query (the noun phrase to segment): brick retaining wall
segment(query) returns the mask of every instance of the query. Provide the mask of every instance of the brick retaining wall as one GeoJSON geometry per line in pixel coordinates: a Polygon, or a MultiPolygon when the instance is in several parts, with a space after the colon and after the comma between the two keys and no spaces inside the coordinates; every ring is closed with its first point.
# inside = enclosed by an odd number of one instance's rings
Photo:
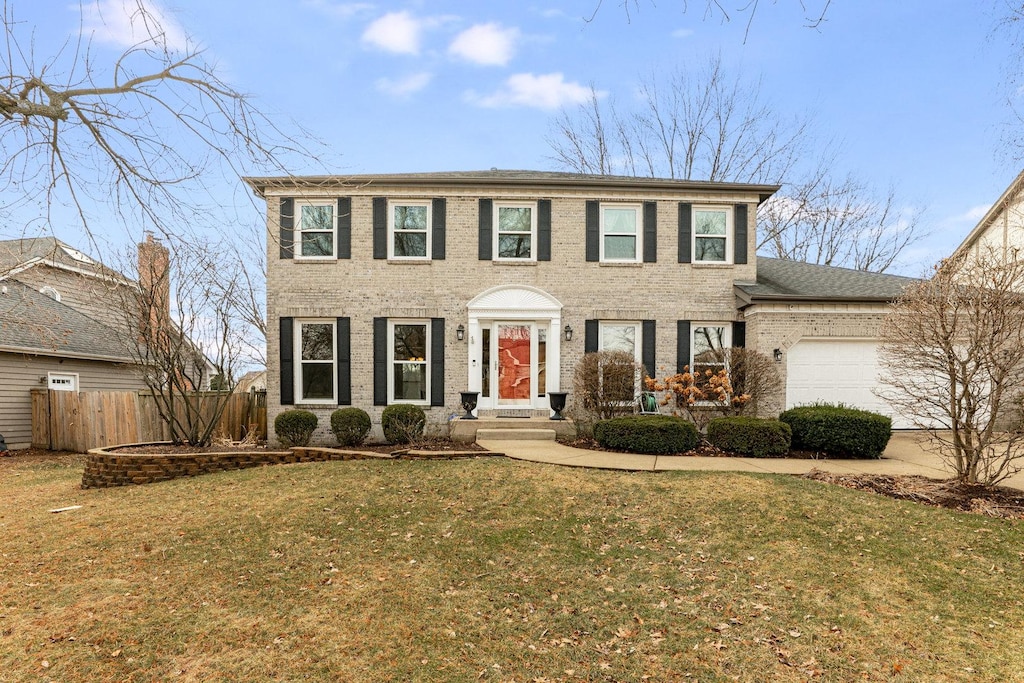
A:
{"type": "Polygon", "coordinates": [[[394,456],[375,453],[325,448],[294,448],[289,451],[263,451],[157,455],[121,453],[104,449],[93,449],[89,451],[82,480],[82,488],[97,488],[150,483],[214,472],[280,464],[337,460],[374,459],[390,459],[394,456]]]}

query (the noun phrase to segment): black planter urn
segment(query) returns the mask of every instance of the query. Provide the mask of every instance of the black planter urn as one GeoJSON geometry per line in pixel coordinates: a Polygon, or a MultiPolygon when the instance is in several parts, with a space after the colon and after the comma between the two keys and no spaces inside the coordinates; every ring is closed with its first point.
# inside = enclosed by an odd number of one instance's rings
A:
{"type": "Polygon", "coordinates": [[[467,412],[459,419],[472,420],[479,419],[471,413],[476,409],[478,401],[478,396],[479,392],[471,391],[460,392],[461,407],[467,412]]]}
{"type": "Polygon", "coordinates": [[[561,421],[567,419],[560,413],[565,409],[567,398],[567,392],[548,392],[548,395],[550,408],[555,414],[548,419],[561,421]]]}

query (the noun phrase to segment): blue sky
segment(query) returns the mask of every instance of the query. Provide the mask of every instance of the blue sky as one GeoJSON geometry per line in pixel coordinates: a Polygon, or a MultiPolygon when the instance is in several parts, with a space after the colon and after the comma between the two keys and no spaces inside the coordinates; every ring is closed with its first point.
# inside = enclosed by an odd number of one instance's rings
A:
{"type": "MultiPolygon", "coordinates": [[[[837,166],[883,188],[894,183],[906,204],[925,208],[924,222],[933,235],[913,253],[904,271],[918,275],[925,265],[952,251],[1020,169],[997,153],[1009,114],[1004,103],[1008,39],[996,30],[999,17],[990,4],[956,1],[833,0],[822,26],[808,30],[798,0],[763,1],[746,37],[748,15],[736,12],[727,23],[718,14],[703,20],[703,0],[689,0],[689,13],[683,13],[684,0],[640,0],[627,17],[618,0],[605,0],[589,22],[599,0],[561,2],[349,2],[334,0],[165,0],[152,6],[162,13],[172,41],[187,35],[206,49],[226,80],[254,97],[265,110],[304,126],[328,145],[327,167],[295,168],[301,172],[371,173],[485,169],[489,168],[556,169],[548,139],[560,107],[573,107],[592,87],[623,104],[631,99],[640,78],[690,64],[699,65],[716,53],[733,69],[763,81],[762,91],[780,113],[810,117],[820,136],[843,143],[837,166]]],[[[79,5],[65,0],[13,0],[18,18],[41,27],[37,50],[79,32],[79,5]]],[[[99,0],[106,25],[86,21],[94,36],[94,57],[115,56],[130,37],[129,23],[117,18],[121,0],[99,0]]],[[[226,202],[244,202],[237,183],[211,189],[226,202]]],[[[56,226],[57,235],[75,244],[75,231],[56,226]]]]}

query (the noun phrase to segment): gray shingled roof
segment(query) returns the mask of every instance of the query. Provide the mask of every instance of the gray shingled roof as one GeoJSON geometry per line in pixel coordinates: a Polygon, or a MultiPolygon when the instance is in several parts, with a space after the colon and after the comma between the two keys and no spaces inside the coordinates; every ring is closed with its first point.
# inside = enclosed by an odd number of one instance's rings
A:
{"type": "Polygon", "coordinates": [[[585,174],[565,172],[490,169],[489,170],[387,174],[312,176],[252,177],[242,178],[261,196],[268,187],[311,187],[344,184],[359,185],[376,184],[421,185],[431,184],[492,186],[529,185],[540,187],[609,187],[643,189],[667,189],[674,190],[751,192],[759,195],[762,202],[778,190],[779,186],[775,185],[627,176],[585,174]]]}
{"type": "Polygon", "coordinates": [[[0,277],[18,266],[38,259],[55,262],[60,265],[66,266],[108,277],[123,279],[123,275],[109,268],[80,251],[53,237],[41,237],[10,240],[0,240],[0,277]]]}
{"type": "Polygon", "coordinates": [[[806,263],[797,261],[760,257],[757,257],[757,282],[748,284],[738,283],[734,287],[739,297],[747,303],[775,300],[799,300],[870,301],[894,301],[908,284],[918,281],[914,278],[806,263]]]}
{"type": "Polygon", "coordinates": [[[70,307],[54,300],[15,280],[0,281],[0,350],[31,350],[46,354],[93,357],[131,361],[126,348],[120,341],[117,332],[70,307]]]}

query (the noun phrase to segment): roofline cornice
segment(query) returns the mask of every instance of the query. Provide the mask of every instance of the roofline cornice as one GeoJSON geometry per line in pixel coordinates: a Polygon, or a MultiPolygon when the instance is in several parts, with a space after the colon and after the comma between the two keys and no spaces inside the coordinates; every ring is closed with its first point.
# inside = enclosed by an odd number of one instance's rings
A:
{"type": "Polygon", "coordinates": [[[135,365],[132,359],[128,357],[109,356],[96,354],[90,354],[75,352],[69,352],[45,348],[23,347],[0,345],[0,352],[10,353],[23,355],[56,357],[80,360],[90,360],[135,365]]]}
{"type": "Polygon", "coordinates": [[[443,185],[458,187],[540,187],[548,189],[576,190],[580,188],[599,189],[654,189],[680,191],[726,191],[757,194],[761,204],[782,187],[776,185],[630,177],[588,175],[556,177],[504,177],[485,174],[462,174],[455,176],[420,174],[381,174],[383,175],[246,177],[242,179],[258,197],[266,198],[269,190],[336,188],[340,186],[365,187],[382,184],[410,187],[423,187],[443,185]]]}

